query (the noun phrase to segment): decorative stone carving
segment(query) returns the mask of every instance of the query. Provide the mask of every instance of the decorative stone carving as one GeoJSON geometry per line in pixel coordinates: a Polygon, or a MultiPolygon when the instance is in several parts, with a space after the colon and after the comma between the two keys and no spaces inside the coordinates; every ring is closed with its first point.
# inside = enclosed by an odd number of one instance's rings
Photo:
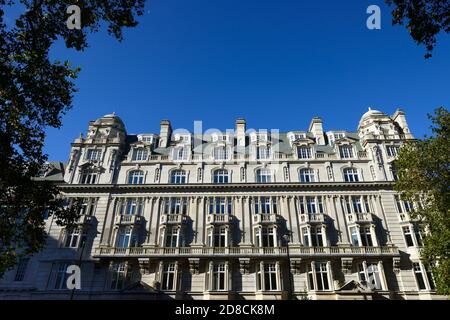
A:
{"type": "Polygon", "coordinates": [[[140,259],[138,260],[140,272],[142,275],[149,274],[149,260],[147,259],[140,259]]]}
{"type": "Polygon", "coordinates": [[[351,273],[352,269],[353,262],[353,258],[341,258],[341,264],[342,272],[346,274],[347,274],[351,273]]]}
{"type": "Polygon", "coordinates": [[[401,261],[400,257],[394,257],[393,260],[393,269],[395,273],[401,272],[400,271],[400,265],[401,261]]]}
{"type": "Polygon", "coordinates": [[[199,274],[199,263],[200,259],[198,258],[190,258],[188,259],[189,265],[189,270],[191,274],[199,274]]]}
{"type": "Polygon", "coordinates": [[[300,268],[301,264],[301,258],[293,258],[291,259],[290,260],[290,269],[292,274],[300,274],[301,272],[300,268]]]}
{"type": "Polygon", "coordinates": [[[248,258],[239,258],[239,262],[240,272],[243,274],[247,274],[249,273],[250,259],[248,258]]]}

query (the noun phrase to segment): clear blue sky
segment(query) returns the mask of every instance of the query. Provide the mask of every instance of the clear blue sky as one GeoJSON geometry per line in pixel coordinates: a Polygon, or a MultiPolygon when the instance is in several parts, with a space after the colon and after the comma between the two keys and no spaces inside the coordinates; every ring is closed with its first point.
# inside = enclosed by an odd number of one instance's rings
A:
{"type": "Polygon", "coordinates": [[[49,130],[45,149],[51,160],[67,161],[71,143],[81,132],[86,133],[88,121],[114,111],[124,120],[129,133],[158,133],[160,119],[170,119],[174,127],[193,129],[193,120],[203,120],[205,128],[233,129],[236,117],[245,117],[250,128],[276,128],[283,131],[307,129],[312,116],[322,116],[326,130],[337,129],[355,130],[362,114],[370,107],[392,114],[398,106],[406,111],[409,124],[414,134],[419,137],[428,132],[429,123],[425,115],[442,104],[448,108],[450,100],[450,43],[448,34],[442,36],[432,59],[424,60],[424,48],[416,46],[404,27],[391,27],[390,9],[380,0],[319,1],[257,0],[147,0],[146,15],[140,18],[140,26],[125,31],[125,41],[120,43],[102,32],[91,37],[91,48],[81,53],[68,51],[57,45],[52,55],[62,60],[67,58],[83,69],[76,82],[79,90],[74,101],[74,108],[63,118],[64,126],[58,130],[49,130]],[[382,7],[382,30],[369,31],[366,27],[366,7],[372,3],[382,7]]]}

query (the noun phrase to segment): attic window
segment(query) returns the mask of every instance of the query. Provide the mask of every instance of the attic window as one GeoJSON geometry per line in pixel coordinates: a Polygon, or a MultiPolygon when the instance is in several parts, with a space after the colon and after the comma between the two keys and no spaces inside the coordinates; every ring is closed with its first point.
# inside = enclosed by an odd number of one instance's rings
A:
{"type": "Polygon", "coordinates": [[[295,141],[301,139],[305,139],[306,137],[306,135],[302,133],[297,133],[292,135],[291,136],[291,141],[295,141]]]}
{"type": "Polygon", "coordinates": [[[100,149],[89,149],[87,150],[86,159],[89,160],[100,160],[102,152],[100,149]]]}
{"type": "Polygon", "coordinates": [[[153,137],[151,136],[143,136],[141,139],[141,141],[151,143],[153,142],[153,137]]]}

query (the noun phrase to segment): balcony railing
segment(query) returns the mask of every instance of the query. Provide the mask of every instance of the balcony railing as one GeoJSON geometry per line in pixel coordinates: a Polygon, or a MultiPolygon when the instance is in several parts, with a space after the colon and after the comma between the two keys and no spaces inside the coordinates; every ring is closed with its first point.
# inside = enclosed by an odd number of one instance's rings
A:
{"type": "Polygon", "coordinates": [[[115,224],[118,225],[132,225],[139,224],[143,221],[143,217],[138,215],[117,215],[115,218],[115,224]]]}
{"type": "Polygon", "coordinates": [[[233,216],[226,214],[208,214],[207,217],[207,223],[214,224],[227,224],[232,222],[233,216]]]}
{"type": "Polygon", "coordinates": [[[351,213],[346,215],[349,223],[369,223],[373,222],[373,218],[371,213],[351,213]]]}
{"type": "Polygon", "coordinates": [[[181,224],[185,222],[187,218],[187,216],[182,214],[162,214],[160,220],[161,224],[181,224]]]}
{"type": "Polygon", "coordinates": [[[260,213],[262,214],[254,214],[253,217],[253,222],[257,224],[274,223],[278,222],[278,218],[276,214],[266,214],[260,213]]]}
{"type": "MultiPolygon", "coordinates": [[[[158,257],[162,256],[187,257],[199,257],[215,255],[215,256],[240,257],[253,257],[264,256],[283,257],[287,256],[287,247],[203,247],[199,248],[185,247],[168,248],[166,247],[157,247],[153,248],[139,247],[120,248],[112,247],[102,247],[95,250],[94,257],[114,257],[118,256],[131,257],[158,257]]],[[[289,247],[289,256],[294,257],[338,256],[398,256],[399,252],[397,247],[357,247],[353,246],[345,247],[310,247],[297,246],[293,247],[289,247]]]]}
{"type": "Polygon", "coordinates": [[[324,216],[324,214],[318,213],[313,214],[309,213],[311,214],[301,214],[300,217],[300,222],[303,223],[323,223],[325,219],[324,216]]]}

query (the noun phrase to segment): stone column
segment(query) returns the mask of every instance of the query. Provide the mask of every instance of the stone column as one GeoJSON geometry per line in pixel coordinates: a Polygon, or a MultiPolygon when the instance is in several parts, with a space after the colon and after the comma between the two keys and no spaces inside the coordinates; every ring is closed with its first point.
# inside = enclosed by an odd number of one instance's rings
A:
{"type": "Polygon", "coordinates": [[[334,195],[332,199],[333,204],[336,215],[337,229],[339,233],[339,240],[338,245],[349,246],[350,244],[347,222],[345,215],[345,213],[343,209],[342,204],[343,197],[341,196],[334,195]]]}
{"type": "Polygon", "coordinates": [[[107,209],[106,213],[105,211],[103,230],[101,236],[101,245],[106,246],[111,244],[110,241],[112,234],[114,222],[114,218],[117,210],[117,198],[110,197],[109,203],[107,209]]]}

